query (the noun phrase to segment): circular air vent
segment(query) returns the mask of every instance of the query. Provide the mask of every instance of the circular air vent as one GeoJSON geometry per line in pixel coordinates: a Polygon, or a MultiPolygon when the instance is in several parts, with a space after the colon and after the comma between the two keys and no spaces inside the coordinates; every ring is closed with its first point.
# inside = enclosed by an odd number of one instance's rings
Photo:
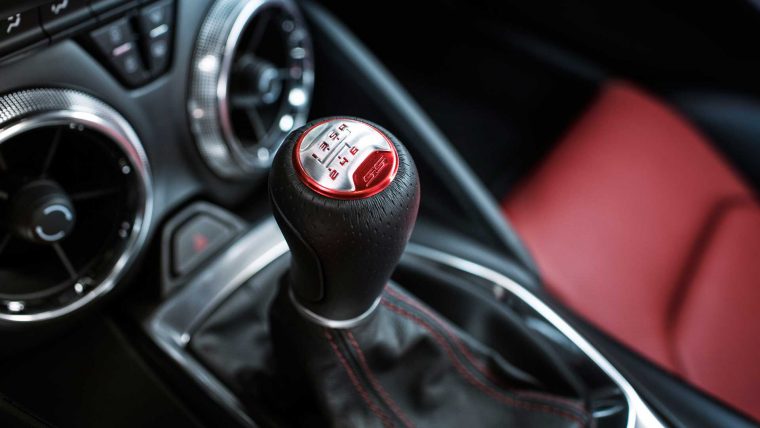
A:
{"type": "Polygon", "coordinates": [[[312,92],[314,75],[310,39],[301,16],[291,0],[216,0],[200,30],[194,55],[189,104],[188,108],[193,132],[200,151],[211,169],[223,178],[245,178],[270,166],[272,157],[288,132],[305,123],[312,92]]]}
{"type": "Polygon", "coordinates": [[[78,309],[112,289],[145,239],[151,211],[150,177],[147,160],[135,133],[117,112],[92,97],[70,90],[40,89],[20,92],[0,97],[0,214],[3,226],[0,230],[0,320],[22,322],[40,321],[59,317],[78,309]]]}

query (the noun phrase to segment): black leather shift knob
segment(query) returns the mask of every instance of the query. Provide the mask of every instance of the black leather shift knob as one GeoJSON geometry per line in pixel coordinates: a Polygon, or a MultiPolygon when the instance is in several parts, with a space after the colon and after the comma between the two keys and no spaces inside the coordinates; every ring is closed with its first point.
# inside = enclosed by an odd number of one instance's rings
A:
{"type": "Polygon", "coordinates": [[[393,135],[377,125],[357,118],[336,117],[314,121],[292,132],[287,138],[274,159],[269,181],[269,190],[275,217],[291,249],[292,259],[289,279],[293,300],[309,312],[330,321],[352,320],[365,314],[374,306],[397,264],[409,238],[417,215],[420,193],[416,168],[408,152],[393,135]]]}

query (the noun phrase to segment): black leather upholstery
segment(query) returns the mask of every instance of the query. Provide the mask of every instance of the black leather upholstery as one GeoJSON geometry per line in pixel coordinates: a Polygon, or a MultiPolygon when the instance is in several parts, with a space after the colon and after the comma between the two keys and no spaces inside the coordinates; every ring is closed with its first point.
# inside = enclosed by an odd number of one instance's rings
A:
{"type": "MultiPolygon", "coordinates": [[[[566,381],[550,386],[476,341],[396,286],[387,286],[378,308],[364,324],[348,330],[326,329],[307,322],[294,309],[283,286],[275,297],[279,276],[287,265],[287,260],[281,260],[255,277],[215,313],[194,337],[191,346],[196,355],[234,391],[257,421],[265,425],[290,426],[480,426],[538,426],[543,427],[588,426],[590,419],[584,403],[566,381]],[[271,304],[271,324],[266,324],[271,304]]],[[[535,352],[536,347],[524,346],[523,352],[535,352]]],[[[514,327],[506,326],[503,331],[514,331],[514,327]]]]}

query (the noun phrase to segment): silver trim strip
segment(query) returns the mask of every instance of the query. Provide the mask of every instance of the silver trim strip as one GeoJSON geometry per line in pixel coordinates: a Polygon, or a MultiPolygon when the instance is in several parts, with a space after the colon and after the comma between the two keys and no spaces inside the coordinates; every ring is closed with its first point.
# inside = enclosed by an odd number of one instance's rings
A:
{"type": "Polygon", "coordinates": [[[227,250],[210,266],[164,302],[145,324],[148,335],[180,366],[220,405],[228,410],[242,425],[252,427],[256,426],[236,396],[218,379],[193,357],[187,349],[193,334],[206,318],[233,293],[248,280],[271,263],[288,252],[288,247],[272,217],[249,232],[227,250]]]}
{"type": "Polygon", "coordinates": [[[288,252],[288,247],[274,220],[270,219],[247,234],[231,247],[211,265],[167,300],[153,316],[150,328],[165,337],[171,338],[173,343],[183,347],[189,342],[189,338],[199,325],[230,295],[249,279],[272,262],[288,252]]]}
{"type": "Polygon", "coordinates": [[[289,296],[291,301],[299,314],[303,316],[306,319],[321,326],[333,329],[349,329],[357,326],[370,316],[379,305],[382,297],[378,297],[367,311],[354,318],[343,320],[335,320],[323,317],[311,311],[298,302],[293,292],[292,288],[289,288],[289,296]]]}

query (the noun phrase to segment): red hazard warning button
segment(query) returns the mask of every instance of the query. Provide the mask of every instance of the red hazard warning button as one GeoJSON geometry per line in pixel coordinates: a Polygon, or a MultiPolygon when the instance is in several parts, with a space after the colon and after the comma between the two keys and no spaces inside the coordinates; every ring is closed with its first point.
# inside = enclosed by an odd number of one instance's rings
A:
{"type": "Polygon", "coordinates": [[[172,244],[172,270],[175,275],[182,276],[193,270],[228,241],[236,233],[231,226],[213,217],[203,214],[198,214],[187,221],[174,233],[172,244]]]}

